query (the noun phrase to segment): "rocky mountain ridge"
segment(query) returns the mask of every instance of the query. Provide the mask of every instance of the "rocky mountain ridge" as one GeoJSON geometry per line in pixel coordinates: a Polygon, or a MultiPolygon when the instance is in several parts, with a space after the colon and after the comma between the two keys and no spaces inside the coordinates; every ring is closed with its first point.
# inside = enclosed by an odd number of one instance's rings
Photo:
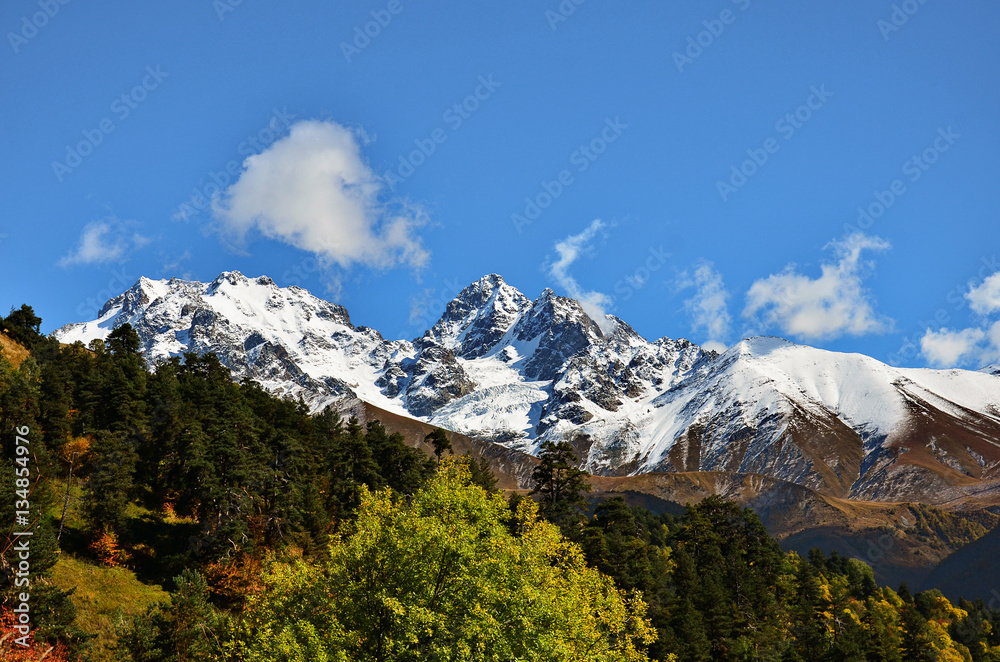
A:
{"type": "Polygon", "coordinates": [[[347,310],[296,287],[280,288],[267,277],[250,279],[237,272],[225,272],[211,282],[142,279],[103,307],[97,320],[70,325],[55,332],[62,342],[91,342],[127,321],[138,331],[149,364],[185,352],[215,352],[238,378],[252,378],[276,394],[303,398],[314,411],[357,398],[382,409],[532,454],[546,440],[569,440],[578,450],[588,471],[618,477],[660,471],[717,471],[770,476],[834,497],[888,501],[911,500],[940,504],[956,502],[1000,484],[1000,380],[993,371],[895,369],[866,356],[823,351],[775,338],[748,338],[719,355],[682,339],[646,340],[620,319],[609,315],[601,328],[576,301],[545,290],[533,301],[493,273],[471,284],[450,302],[436,324],[415,340],[387,340],[371,328],[353,326],[347,310]]]}

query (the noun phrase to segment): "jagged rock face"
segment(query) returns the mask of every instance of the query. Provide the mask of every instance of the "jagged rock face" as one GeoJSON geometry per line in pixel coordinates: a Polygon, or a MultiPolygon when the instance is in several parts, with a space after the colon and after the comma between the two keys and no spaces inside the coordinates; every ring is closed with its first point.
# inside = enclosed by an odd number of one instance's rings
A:
{"type": "Polygon", "coordinates": [[[518,320],[512,331],[514,339],[523,343],[536,342],[537,347],[523,369],[525,376],[531,380],[546,381],[554,379],[565,364],[573,357],[592,344],[600,342],[604,337],[597,324],[587,316],[576,301],[556,296],[547,288],[531,306],[530,310],[518,320]]]}
{"type": "Polygon", "coordinates": [[[128,321],[138,331],[148,363],[187,352],[215,352],[238,378],[251,377],[276,394],[303,398],[314,410],[355,397],[388,411],[532,453],[546,440],[572,442],[588,471],[611,476],[660,471],[710,471],[759,474],[794,483],[830,496],[888,500],[915,499],[933,503],[959,499],[985,481],[1000,482],[1000,381],[996,365],[978,372],[894,369],[868,357],[822,351],[774,338],[749,338],[719,355],[683,339],[647,341],[621,320],[609,315],[600,326],[576,302],[546,290],[533,302],[493,273],[472,284],[451,301],[439,321],[415,342],[387,341],[374,329],[353,325],[345,308],[316,298],[300,288],[279,288],[268,278],[249,279],[236,272],[226,272],[210,283],[140,280],[133,288],[108,302],[98,320],[61,328],[56,335],[64,342],[105,337],[113,327],[128,321]]]}
{"type": "Polygon", "coordinates": [[[480,358],[499,343],[510,327],[531,304],[530,300],[518,291],[506,284],[500,276],[491,274],[464,289],[456,298],[447,304],[445,312],[437,323],[423,337],[435,343],[452,347],[458,356],[468,359],[480,358]]]}
{"type": "MultiPolygon", "coordinates": [[[[188,352],[199,354],[214,352],[238,379],[252,378],[274,393],[306,399],[316,409],[341,399],[359,396],[349,382],[364,387],[364,383],[351,379],[351,370],[374,376],[391,355],[413,353],[408,343],[386,343],[375,330],[353,326],[344,307],[316,298],[301,288],[278,288],[268,277],[249,279],[237,272],[225,272],[210,283],[179,280],[157,281],[141,278],[132,288],[105,304],[97,321],[65,327],[56,333],[65,342],[105,337],[110,330],[128,321],[138,334],[143,352],[151,368],[159,361],[188,352]],[[325,359],[331,360],[331,365],[324,366],[325,359]]],[[[367,389],[374,390],[374,382],[367,389]]]]}
{"type": "Polygon", "coordinates": [[[438,345],[428,345],[421,350],[410,371],[410,378],[405,393],[405,401],[408,409],[412,414],[422,417],[430,416],[438,409],[449,402],[472,392],[475,386],[457,361],[453,352],[438,345]]]}

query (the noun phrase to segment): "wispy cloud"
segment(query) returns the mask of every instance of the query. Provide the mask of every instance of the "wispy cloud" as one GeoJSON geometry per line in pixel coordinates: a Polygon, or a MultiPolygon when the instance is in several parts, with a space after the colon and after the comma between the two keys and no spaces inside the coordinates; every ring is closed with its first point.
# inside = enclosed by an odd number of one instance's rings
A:
{"type": "Polygon", "coordinates": [[[716,270],[711,262],[703,262],[693,272],[683,271],[678,278],[678,287],[682,290],[695,288],[694,295],[684,301],[684,309],[691,316],[693,332],[706,334],[708,338],[702,344],[705,348],[722,351],[727,347],[726,343],[730,332],[731,318],[728,308],[729,293],[726,289],[722,275],[716,270]]]}
{"type": "Polygon", "coordinates": [[[876,313],[874,304],[863,285],[864,278],[873,268],[873,262],[862,260],[862,253],[866,251],[882,251],[890,248],[889,243],[882,239],[861,234],[855,234],[828,244],[826,249],[833,252],[835,261],[822,263],[820,277],[814,278],[799,273],[795,265],[788,265],[784,271],[754,282],[747,293],[743,316],[757,320],[766,327],[776,327],[786,334],[812,340],[832,339],[846,334],[856,336],[891,331],[893,321],[876,313]]]}
{"type": "Polygon", "coordinates": [[[570,268],[580,256],[590,253],[593,249],[592,244],[596,238],[605,236],[607,227],[601,220],[595,219],[583,232],[570,236],[554,245],[559,258],[550,264],[548,270],[551,277],[566,291],[569,296],[579,301],[586,314],[593,319],[604,332],[609,333],[614,329],[613,323],[605,317],[607,308],[611,305],[612,298],[603,293],[583,290],[570,272],[570,268]]]}
{"type": "Polygon", "coordinates": [[[140,234],[134,230],[135,223],[131,221],[122,221],[115,217],[111,217],[89,223],[82,230],[77,246],[59,260],[58,265],[64,268],[77,265],[100,264],[123,261],[134,251],[150,243],[151,239],[140,234]]]}
{"type": "Polygon", "coordinates": [[[302,121],[292,125],[289,135],[277,141],[264,151],[245,160],[240,178],[213,202],[213,215],[222,235],[244,245],[251,231],[313,253],[322,259],[346,269],[355,264],[386,268],[401,264],[416,267],[425,265],[430,256],[416,232],[426,223],[426,216],[418,209],[396,202],[382,200],[383,183],[363,159],[361,148],[365,135],[330,121],[302,121]]]}

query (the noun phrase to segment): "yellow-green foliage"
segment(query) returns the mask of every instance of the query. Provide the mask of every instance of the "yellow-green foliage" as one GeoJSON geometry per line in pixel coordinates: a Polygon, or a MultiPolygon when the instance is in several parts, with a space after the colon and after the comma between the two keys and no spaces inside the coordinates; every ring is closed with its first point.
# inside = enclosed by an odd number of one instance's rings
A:
{"type": "Polygon", "coordinates": [[[29,356],[29,351],[18,343],[2,333],[0,333],[0,356],[3,356],[15,369],[19,367],[22,362],[29,356]]]}
{"type": "Polygon", "coordinates": [[[388,491],[363,492],[357,520],[349,534],[332,545],[329,562],[319,569],[301,563],[273,565],[266,578],[266,590],[252,599],[233,645],[242,660],[259,661],[414,659],[498,661],[502,660],[624,662],[647,660],[636,646],[656,636],[645,617],[646,606],[638,596],[623,594],[609,578],[586,566],[580,548],[564,540],[555,526],[538,519],[534,502],[523,500],[515,517],[499,494],[490,494],[470,483],[468,469],[452,462],[411,499],[395,500],[388,491]]]}
{"type": "Polygon", "coordinates": [[[99,634],[90,656],[96,661],[109,659],[108,648],[113,640],[114,625],[113,618],[119,607],[126,615],[144,612],[147,606],[153,602],[169,600],[169,595],[159,587],[146,585],[140,582],[132,571],[122,568],[105,568],[64,555],[54,567],[51,573],[51,582],[66,590],[76,588],[71,598],[77,610],[77,622],[86,631],[99,634]]]}
{"type": "MultiPolygon", "coordinates": [[[[934,507],[922,504],[912,504],[909,509],[915,518],[915,527],[914,532],[948,545],[959,547],[979,539],[988,532],[989,528],[982,523],[973,519],[944,511],[934,507]]],[[[990,513],[986,513],[980,517],[989,522],[990,513]]]]}

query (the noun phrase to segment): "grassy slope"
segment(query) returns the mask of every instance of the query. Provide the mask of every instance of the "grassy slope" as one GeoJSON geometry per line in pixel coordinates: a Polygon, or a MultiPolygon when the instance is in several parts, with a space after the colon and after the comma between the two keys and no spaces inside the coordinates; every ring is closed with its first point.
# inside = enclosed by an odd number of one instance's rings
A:
{"type": "MultiPolygon", "coordinates": [[[[187,534],[185,521],[167,517],[131,503],[128,510],[129,531],[148,544],[135,545],[135,540],[122,541],[133,545],[132,558],[126,567],[105,567],[90,558],[87,547],[91,539],[89,528],[79,511],[84,491],[79,483],[74,480],[66,521],[66,529],[62,538],[63,551],[60,559],[51,572],[51,581],[64,590],[76,589],[71,598],[78,612],[77,621],[81,628],[96,635],[90,655],[95,662],[109,662],[113,659],[111,648],[115,641],[115,616],[119,608],[127,616],[144,612],[148,605],[156,601],[167,602],[170,596],[160,584],[170,584],[169,577],[174,568],[156,557],[155,548],[176,551],[187,534]]],[[[66,487],[64,480],[54,479],[51,486],[57,496],[50,514],[57,518],[61,515],[66,487]]]]}
{"type": "Polygon", "coordinates": [[[21,362],[29,356],[29,351],[18,343],[2,333],[0,333],[0,354],[12,364],[16,368],[20,367],[21,362]]]}
{"type": "Polygon", "coordinates": [[[125,568],[109,568],[96,565],[92,562],[64,554],[52,571],[52,582],[64,589],[76,589],[71,597],[78,612],[78,623],[84,630],[98,634],[98,638],[94,641],[91,655],[95,662],[113,659],[109,650],[114,641],[114,616],[120,608],[125,615],[142,613],[151,602],[169,600],[168,594],[158,586],[144,584],[137,579],[134,572],[125,568]]]}

